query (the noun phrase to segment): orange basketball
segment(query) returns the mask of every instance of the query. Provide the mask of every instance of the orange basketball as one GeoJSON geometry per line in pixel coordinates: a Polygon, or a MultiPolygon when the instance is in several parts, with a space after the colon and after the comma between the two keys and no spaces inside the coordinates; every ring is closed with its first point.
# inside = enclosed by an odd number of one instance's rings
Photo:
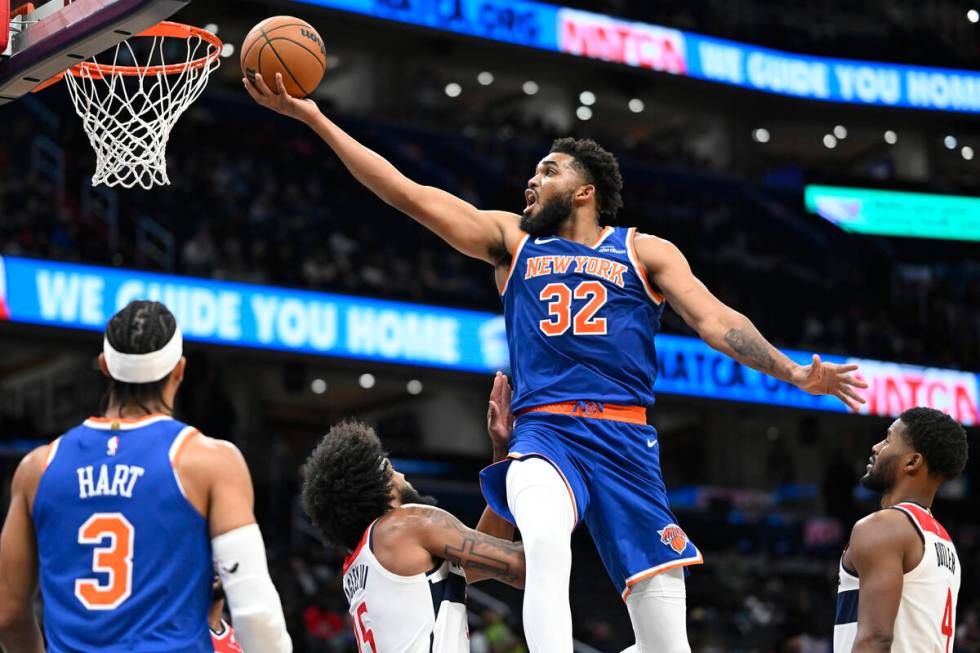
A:
{"type": "Polygon", "coordinates": [[[244,75],[250,82],[254,82],[256,73],[260,73],[271,90],[277,92],[275,77],[277,72],[282,74],[284,85],[288,94],[295,97],[306,97],[318,86],[324,74],[326,65],[326,52],[321,38],[314,28],[305,21],[289,16],[275,16],[260,22],[246,36],[241,49],[241,64],[244,75]]]}

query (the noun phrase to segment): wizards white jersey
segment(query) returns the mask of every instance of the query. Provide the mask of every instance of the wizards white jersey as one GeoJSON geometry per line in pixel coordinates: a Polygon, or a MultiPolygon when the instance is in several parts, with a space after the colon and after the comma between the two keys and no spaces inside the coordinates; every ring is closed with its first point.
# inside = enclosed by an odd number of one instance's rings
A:
{"type": "MultiPolygon", "coordinates": [[[[901,600],[894,626],[892,653],[951,653],[955,636],[955,619],[957,598],[961,577],[961,570],[956,550],[947,532],[927,509],[909,501],[891,507],[907,514],[924,541],[924,552],[922,560],[915,568],[904,575],[901,600]]],[[[834,653],[851,653],[856,638],[860,580],[856,573],[844,567],[842,558],[839,571],[839,584],[834,633],[834,653]]],[[[861,597],[861,600],[873,600],[873,597],[861,597]]]]}
{"type": "Polygon", "coordinates": [[[373,522],[365,532],[358,546],[345,560],[343,584],[360,653],[469,653],[469,643],[465,599],[466,581],[463,569],[446,561],[437,560],[433,570],[412,576],[400,576],[385,569],[372,552],[373,522]]]}

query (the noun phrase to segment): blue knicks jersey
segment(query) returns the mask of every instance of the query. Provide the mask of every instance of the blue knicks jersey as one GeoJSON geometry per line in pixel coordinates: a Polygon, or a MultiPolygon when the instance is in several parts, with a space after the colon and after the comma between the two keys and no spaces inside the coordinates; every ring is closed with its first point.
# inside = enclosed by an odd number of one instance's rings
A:
{"type": "Polygon", "coordinates": [[[213,573],[207,521],[186,500],[173,466],[183,444],[198,431],[167,416],[155,415],[137,420],[89,419],[52,443],[32,509],[39,555],[40,584],[44,605],[44,626],[49,652],[213,652],[207,621],[213,573]]]}
{"type": "Polygon", "coordinates": [[[653,387],[658,370],[654,338],[659,329],[664,300],[650,286],[632,248],[635,229],[606,227],[592,247],[554,236],[524,237],[516,248],[508,276],[501,288],[514,389],[513,410],[573,400],[591,400],[613,404],[646,406],[654,402],[653,387]]]}

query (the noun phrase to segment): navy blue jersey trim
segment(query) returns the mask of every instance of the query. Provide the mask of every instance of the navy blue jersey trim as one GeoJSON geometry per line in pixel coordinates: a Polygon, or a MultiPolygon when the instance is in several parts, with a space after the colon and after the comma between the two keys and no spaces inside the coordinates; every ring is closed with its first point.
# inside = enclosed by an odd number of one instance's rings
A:
{"type": "Polygon", "coordinates": [[[430,581],[430,593],[433,605],[433,613],[437,619],[442,602],[447,601],[465,605],[466,599],[466,582],[464,577],[448,571],[448,576],[443,580],[435,582],[430,581]]]}
{"type": "MultiPolygon", "coordinates": [[[[888,508],[898,511],[906,517],[919,537],[924,547],[926,543],[922,526],[918,523],[914,516],[907,511],[895,505],[888,508]]],[[[904,503],[916,503],[914,502],[901,502],[904,503]]]]}
{"type": "Polygon", "coordinates": [[[840,625],[853,623],[857,623],[859,595],[859,590],[855,589],[841,592],[838,592],[835,617],[835,625],[840,625]]]}

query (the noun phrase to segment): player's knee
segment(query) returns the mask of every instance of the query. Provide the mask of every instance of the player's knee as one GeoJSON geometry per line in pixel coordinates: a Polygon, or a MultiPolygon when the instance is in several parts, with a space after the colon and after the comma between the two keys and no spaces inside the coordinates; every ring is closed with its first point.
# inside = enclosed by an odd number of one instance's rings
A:
{"type": "Polygon", "coordinates": [[[538,573],[542,572],[568,575],[571,567],[572,556],[569,537],[565,535],[558,529],[532,529],[528,532],[522,531],[522,536],[528,568],[538,573]]]}

